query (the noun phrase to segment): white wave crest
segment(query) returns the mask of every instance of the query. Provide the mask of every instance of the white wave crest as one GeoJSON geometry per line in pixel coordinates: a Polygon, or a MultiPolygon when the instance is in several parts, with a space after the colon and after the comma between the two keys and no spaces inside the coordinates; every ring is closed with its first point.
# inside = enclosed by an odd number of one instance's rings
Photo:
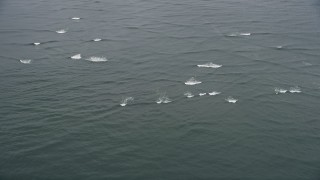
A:
{"type": "Polygon", "coordinates": [[[96,39],[93,39],[93,41],[98,42],[102,40],[103,39],[98,38],[94,38],[96,39]]]}
{"type": "Polygon", "coordinates": [[[240,33],[241,36],[250,36],[252,34],[250,33],[240,33]]]}
{"type": "Polygon", "coordinates": [[[37,42],[33,43],[33,45],[37,46],[41,44],[40,42],[37,42]]]}
{"type": "Polygon", "coordinates": [[[291,87],[289,90],[290,93],[301,93],[302,92],[300,87],[296,86],[295,87],[291,87]]]}
{"type": "Polygon", "coordinates": [[[73,17],[70,19],[75,20],[80,20],[82,18],[78,17],[73,17]]]}
{"type": "Polygon", "coordinates": [[[211,62],[209,63],[197,65],[199,67],[214,68],[219,68],[223,66],[221,65],[215,64],[211,62]]]}
{"type": "Polygon", "coordinates": [[[282,94],[286,93],[288,90],[280,88],[275,88],[275,93],[277,94],[281,93],[282,94]]]}
{"type": "Polygon", "coordinates": [[[23,59],[25,60],[20,60],[21,63],[26,64],[30,64],[32,60],[28,59],[23,59]]]}
{"type": "Polygon", "coordinates": [[[165,95],[163,95],[159,97],[156,102],[157,104],[166,103],[164,104],[169,103],[173,101],[165,95]]]}
{"type": "Polygon", "coordinates": [[[249,33],[245,33],[247,32],[243,33],[235,32],[237,33],[232,33],[226,36],[232,37],[243,36],[249,36],[253,34],[249,33]]]}
{"type": "Polygon", "coordinates": [[[67,30],[65,29],[60,29],[62,30],[57,30],[56,33],[61,34],[63,34],[67,32],[67,30]]]}
{"type": "Polygon", "coordinates": [[[104,62],[108,61],[107,58],[103,57],[98,57],[92,56],[94,57],[91,57],[85,60],[87,60],[93,62],[104,62]]]}
{"type": "Polygon", "coordinates": [[[135,99],[132,97],[127,97],[125,98],[121,101],[120,106],[124,106],[123,107],[127,105],[129,101],[133,101],[135,99]]]}
{"type": "Polygon", "coordinates": [[[187,92],[183,94],[188,98],[191,98],[195,96],[190,92],[187,92]]]}
{"type": "Polygon", "coordinates": [[[199,96],[203,96],[207,94],[208,93],[199,93],[199,96]]]}
{"type": "Polygon", "coordinates": [[[184,83],[187,85],[196,85],[202,83],[201,81],[197,81],[194,77],[192,77],[184,83]]]}
{"type": "Polygon", "coordinates": [[[82,58],[81,55],[82,54],[77,54],[71,57],[71,59],[73,59],[78,60],[82,58]]]}
{"type": "Polygon", "coordinates": [[[228,101],[226,102],[232,103],[236,103],[238,100],[230,96],[224,100],[228,101]]]}
{"type": "Polygon", "coordinates": [[[211,96],[217,95],[221,93],[221,92],[214,91],[210,93],[207,93],[211,96]]]}

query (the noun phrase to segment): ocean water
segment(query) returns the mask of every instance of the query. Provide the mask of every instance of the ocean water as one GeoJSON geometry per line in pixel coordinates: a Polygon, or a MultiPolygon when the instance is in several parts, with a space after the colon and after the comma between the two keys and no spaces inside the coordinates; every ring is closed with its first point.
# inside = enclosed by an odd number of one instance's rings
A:
{"type": "Polygon", "coordinates": [[[173,180],[188,179],[320,179],[320,0],[314,0],[255,0],[53,0],[0,0],[0,179],[150,179],[173,180]],[[202,83],[191,85],[184,84],[192,77],[202,83]],[[211,63],[222,66],[215,68],[196,66],[211,63]],[[185,96],[185,92],[192,93],[192,99],[185,96]],[[209,96],[210,92],[221,92],[209,96]]]}

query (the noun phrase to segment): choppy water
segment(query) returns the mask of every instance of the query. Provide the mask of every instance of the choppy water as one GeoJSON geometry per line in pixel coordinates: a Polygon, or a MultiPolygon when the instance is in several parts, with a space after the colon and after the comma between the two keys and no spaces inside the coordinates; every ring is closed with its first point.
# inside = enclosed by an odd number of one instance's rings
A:
{"type": "Polygon", "coordinates": [[[0,8],[0,179],[224,179],[320,179],[320,1],[316,0],[303,1],[299,0],[241,1],[229,0],[81,0],[1,0],[0,8]],[[203,83],[188,87],[183,83],[192,76],[203,83]],[[200,68],[196,66],[209,63],[222,66],[219,68],[200,68]],[[167,97],[171,103],[156,103],[159,97],[167,97]],[[127,96],[135,99],[124,106],[120,105],[127,96]],[[275,93],[275,89],[285,89],[285,93],[275,93]],[[229,97],[236,99],[236,103],[228,103],[229,97]],[[191,93],[194,98],[186,98],[185,92],[191,93]],[[208,93],[200,98],[199,93],[208,93]],[[70,58],[79,54],[81,58],[70,58]],[[211,92],[221,92],[211,96],[211,92]]]}

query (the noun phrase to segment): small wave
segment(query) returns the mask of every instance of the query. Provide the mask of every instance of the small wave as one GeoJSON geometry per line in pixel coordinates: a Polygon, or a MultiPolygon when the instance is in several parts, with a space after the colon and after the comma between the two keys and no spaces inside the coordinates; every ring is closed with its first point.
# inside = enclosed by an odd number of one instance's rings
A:
{"type": "Polygon", "coordinates": [[[303,61],[302,63],[306,66],[312,66],[312,64],[308,62],[303,61]]]}
{"type": "Polygon", "coordinates": [[[283,49],[283,46],[279,45],[280,46],[276,46],[277,49],[283,49]]]}
{"type": "Polygon", "coordinates": [[[184,83],[187,85],[196,85],[202,83],[201,81],[197,81],[194,77],[192,77],[184,83]]]}
{"type": "Polygon", "coordinates": [[[126,98],[125,98],[121,101],[120,106],[124,106],[123,107],[127,105],[129,101],[133,101],[135,99],[132,97],[128,97],[126,98]]]}
{"type": "Polygon", "coordinates": [[[187,92],[183,94],[188,98],[191,98],[195,96],[190,92],[187,92]]]}
{"type": "Polygon", "coordinates": [[[290,93],[301,93],[302,92],[300,87],[296,86],[295,87],[291,87],[289,90],[290,93]]]}
{"type": "Polygon", "coordinates": [[[63,29],[59,30],[57,30],[56,33],[61,34],[63,34],[67,32],[67,30],[63,29]]]}
{"type": "Polygon", "coordinates": [[[158,104],[165,103],[166,104],[171,102],[173,101],[166,96],[167,95],[163,95],[159,97],[156,102],[158,104]]]}
{"type": "Polygon", "coordinates": [[[223,66],[221,65],[215,64],[211,62],[209,63],[197,65],[199,67],[214,68],[219,68],[223,66]]]}
{"type": "Polygon", "coordinates": [[[217,95],[221,93],[221,92],[214,91],[210,93],[207,93],[211,96],[217,95]]]}
{"type": "Polygon", "coordinates": [[[244,36],[249,36],[253,34],[249,33],[240,33],[236,32],[238,33],[233,33],[226,35],[230,37],[244,36]]]}
{"type": "Polygon", "coordinates": [[[250,36],[252,34],[250,33],[240,33],[241,36],[250,36]]]}
{"type": "Polygon", "coordinates": [[[226,102],[232,103],[236,103],[238,100],[230,96],[224,100],[228,101],[226,102]]]}
{"type": "Polygon", "coordinates": [[[85,60],[87,60],[93,62],[104,62],[108,61],[107,58],[103,57],[93,57],[95,56],[91,57],[85,60]]]}
{"type": "Polygon", "coordinates": [[[33,43],[33,45],[37,46],[41,44],[40,42],[37,42],[33,43]]]}
{"type": "Polygon", "coordinates": [[[81,54],[77,54],[71,57],[71,59],[73,59],[77,60],[81,59],[81,54]]]}
{"type": "Polygon", "coordinates": [[[282,94],[286,93],[288,90],[280,88],[275,88],[275,93],[277,94],[281,93],[282,94]]]}
{"type": "Polygon", "coordinates": [[[207,94],[208,93],[199,93],[199,96],[203,96],[207,94]]]}
{"type": "Polygon", "coordinates": [[[80,20],[82,18],[78,17],[73,17],[70,19],[75,20],[80,20]]]}
{"type": "Polygon", "coordinates": [[[102,41],[103,40],[99,38],[95,38],[95,39],[92,40],[96,42],[102,41]]]}
{"type": "Polygon", "coordinates": [[[21,63],[26,64],[30,64],[32,60],[28,59],[24,59],[26,60],[20,60],[21,63]]]}

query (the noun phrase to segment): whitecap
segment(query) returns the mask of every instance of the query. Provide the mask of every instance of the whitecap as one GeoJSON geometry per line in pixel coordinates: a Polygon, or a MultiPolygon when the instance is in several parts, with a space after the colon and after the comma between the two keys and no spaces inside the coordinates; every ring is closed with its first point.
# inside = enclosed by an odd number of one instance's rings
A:
{"type": "Polygon", "coordinates": [[[93,41],[98,42],[102,40],[103,39],[98,38],[94,38],[96,39],[93,39],[93,41]]]}
{"type": "Polygon", "coordinates": [[[82,18],[78,17],[73,17],[70,19],[75,20],[80,20],[82,18]]]}
{"type": "Polygon", "coordinates": [[[199,93],[199,96],[203,96],[207,94],[208,93],[199,93]]]}
{"type": "Polygon", "coordinates": [[[224,100],[228,101],[226,102],[232,103],[236,103],[238,100],[230,96],[224,100]]]}
{"type": "Polygon", "coordinates": [[[57,30],[56,33],[61,34],[63,34],[67,32],[67,30],[63,29],[59,30],[57,30]]]}
{"type": "Polygon", "coordinates": [[[232,37],[243,36],[249,36],[253,34],[249,33],[240,33],[236,32],[238,33],[232,33],[226,36],[232,37]]]}
{"type": "Polygon", "coordinates": [[[192,77],[184,83],[187,85],[196,85],[202,83],[201,81],[197,81],[194,77],[192,77]]]}
{"type": "Polygon", "coordinates": [[[78,60],[82,58],[81,55],[82,54],[77,54],[71,57],[71,59],[73,59],[78,60]]]}
{"type": "Polygon", "coordinates": [[[280,45],[275,47],[278,49],[282,49],[284,47],[280,45]]]}
{"type": "Polygon", "coordinates": [[[108,61],[107,58],[103,57],[93,57],[95,56],[91,57],[85,60],[87,60],[93,62],[104,62],[108,61]]]}
{"type": "Polygon", "coordinates": [[[125,98],[121,101],[120,106],[124,106],[123,107],[127,105],[129,101],[133,101],[135,99],[132,97],[127,97],[125,98]]]}
{"type": "Polygon", "coordinates": [[[221,92],[214,91],[210,93],[207,93],[211,96],[217,95],[221,93],[221,92]]]}
{"type": "Polygon", "coordinates": [[[21,63],[26,64],[30,64],[32,60],[28,59],[23,59],[25,60],[20,60],[21,63]]]}
{"type": "Polygon", "coordinates": [[[37,42],[33,43],[33,45],[37,46],[41,44],[40,42],[37,42]]]}
{"type": "Polygon", "coordinates": [[[159,97],[156,101],[157,104],[165,103],[166,104],[172,102],[172,100],[165,95],[163,95],[159,97]]]}
{"type": "Polygon", "coordinates": [[[190,92],[187,92],[183,94],[188,98],[191,98],[195,96],[190,92]]]}
{"type": "Polygon", "coordinates": [[[282,94],[286,93],[288,90],[280,88],[275,88],[275,93],[277,94],[281,93],[282,94]]]}
{"type": "Polygon", "coordinates": [[[241,36],[250,36],[252,34],[250,33],[240,33],[241,36]]]}
{"type": "Polygon", "coordinates": [[[234,37],[238,36],[238,33],[232,33],[226,36],[232,37],[234,37]]]}
{"type": "Polygon", "coordinates": [[[290,93],[301,93],[301,88],[297,86],[293,87],[292,86],[289,90],[290,93]]]}
{"type": "Polygon", "coordinates": [[[221,65],[215,64],[211,62],[209,63],[197,65],[199,67],[214,68],[219,68],[223,66],[221,65]]]}

